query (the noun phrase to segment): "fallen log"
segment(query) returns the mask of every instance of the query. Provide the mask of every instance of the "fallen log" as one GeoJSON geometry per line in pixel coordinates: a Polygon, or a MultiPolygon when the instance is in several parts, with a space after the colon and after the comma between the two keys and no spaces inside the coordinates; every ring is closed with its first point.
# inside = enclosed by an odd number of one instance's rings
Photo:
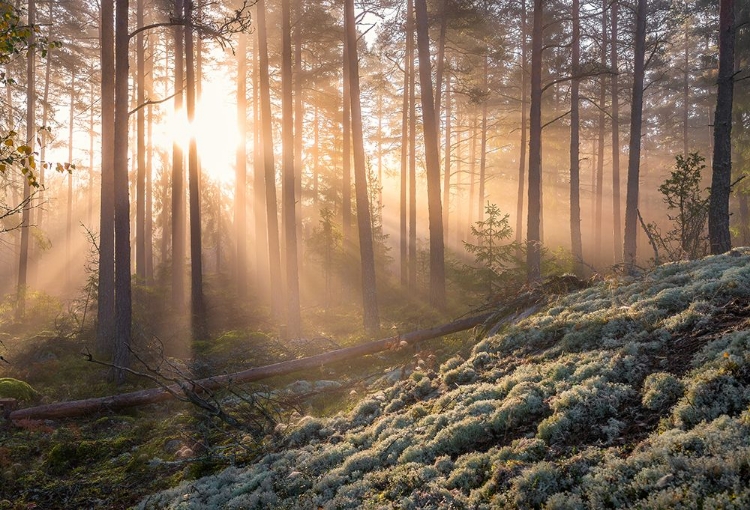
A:
{"type": "Polygon", "coordinates": [[[249,369],[237,373],[221,375],[186,383],[110,396],[56,403],[11,411],[6,417],[13,421],[29,419],[54,419],[67,418],[162,402],[188,392],[211,391],[234,384],[247,383],[318,367],[327,364],[372,354],[470,329],[483,323],[495,315],[495,311],[480,315],[466,318],[433,328],[406,333],[351,347],[343,348],[312,356],[249,369]]]}

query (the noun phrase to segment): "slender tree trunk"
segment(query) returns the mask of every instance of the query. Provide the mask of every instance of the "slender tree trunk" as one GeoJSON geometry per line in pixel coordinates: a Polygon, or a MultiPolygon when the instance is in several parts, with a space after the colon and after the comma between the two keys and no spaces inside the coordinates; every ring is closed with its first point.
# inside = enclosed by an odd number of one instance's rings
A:
{"type": "MultiPolygon", "coordinates": [[[[162,229],[161,248],[161,263],[164,269],[167,263],[171,241],[171,233],[170,214],[173,197],[170,198],[169,189],[169,176],[166,167],[162,165],[161,172],[162,202],[161,220],[160,221],[162,229]]],[[[166,73],[169,68],[169,39],[165,36],[164,45],[164,69],[166,73]]],[[[164,80],[164,97],[169,96],[169,85],[167,80],[164,80]]]]}
{"type": "Polygon", "coordinates": [[[437,120],[435,115],[430,62],[428,23],[426,0],[415,0],[415,7],[419,61],[420,85],[424,128],[423,133],[425,145],[430,241],[430,302],[432,306],[442,309],[445,305],[445,298],[444,237],[440,193],[440,169],[439,146],[437,138],[437,120]]]}
{"type": "Polygon", "coordinates": [[[286,282],[287,280],[286,297],[287,308],[286,312],[287,338],[298,338],[301,333],[297,240],[296,229],[296,215],[294,141],[294,135],[292,66],[291,11],[290,0],[282,0],[281,4],[282,14],[282,66],[281,70],[282,86],[282,208],[285,237],[286,282]]]}
{"type": "Polygon", "coordinates": [[[643,98],[643,88],[645,67],[646,0],[638,0],[636,15],[634,66],[634,79],[632,95],[627,191],[625,221],[624,248],[623,260],[630,272],[634,270],[636,263],[637,216],[638,208],[641,142],[643,98]]]}
{"type": "MultiPolygon", "coordinates": [[[[153,140],[153,105],[149,105],[146,110],[147,125],[146,130],[147,141],[146,164],[146,180],[145,227],[144,231],[145,241],[145,269],[146,279],[148,283],[153,283],[153,267],[154,263],[153,248],[153,149],[154,145],[153,140]]],[[[148,58],[146,65],[145,90],[149,98],[153,97],[154,45],[154,34],[149,38],[148,45],[148,58]]]]}
{"type": "Polygon", "coordinates": [[[100,219],[97,318],[97,351],[106,356],[113,355],[115,343],[115,318],[114,231],[114,93],[115,86],[114,45],[114,3],[104,1],[101,5],[101,51],[101,155],[101,194],[100,219]]]}
{"type": "Polygon", "coordinates": [[[530,124],[529,145],[529,174],[527,244],[527,279],[529,283],[538,281],[541,277],[541,146],[542,127],[541,122],[541,102],[542,96],[541,73],[543,42],[543,0],[534,0],[532,43],[530,124]]]}
{"type": "MultiPolygon", "coordinates": [[[[189,186],[191,281],[191,308],[193,339],[204,339],[207,335],[207,322],[203,291],[202,268],[201,198],[201,192],[200,173],[195,133],[191,133],[189,144],[188,164],[189,186]]],[[[196,95],[196,80],[193,33],[193,29],[189,27],[185,30],[186,106],[189,125],[195,121],[196,95]]],[[[185,19],[191,20],[193,11],[193,0],[186,0],[184,5],[185,19]]]]}
{"type": "MultiPolygon", "coordinates": [[[[140,107],[145,103],[146,98],[145,89],[145,59],[144,32],[140,31],[136,36],[136,86],[137,94],[136,105],[138,109],[136,115],[136,151],[137,157],[136,196],[136,275],[141,282],[146,280],[146,254],[145,218],[146,168],[145,125],[145,109],[140,107]]],[[[136,24],[139,29],[144,26],[144,0],[136,0],[136,24]]]]}
{"type": "Polygon", "coordinates": [[[686,18],[684,29],[684,48],[683,91],[682,89],[683,97],[683,157],[687,157],[689,153],[689,116],[690,106],[689,102],[690,98],[689,89],[689,77],[690,59],[689,46],[690,42],[689,33],[689,20],[686,18]]]}
{"type": "MultiPolygon", "coordinates": [[[[67,181],[66,225],[66,233],[65,256],[67,262],[65,272],[66,282],[69,287],[72,283],[71,265],[71,250],[73,235],[72,214],[73,216],[73,173],[68,173],[66,177],[67,181]]],[[[75,69],[73,69],[71,76],[69,95],[69,102],[68,147],[68,162],[72,164],[73,160],[74,134],[75,106],[75,94],[77,82],[75,69]]]]}
{"type": "MultiPolygon", "coordinates": [[[[185,183],[184,156],[181,143],[184,141],[175,139],[172,148],[172,294],[172,301],[174,309],[183,312],[185,304],[185,264],[186,244],[185,221],[185,183]]],[[[181,116],[183,111],[184,77],[184,28],[178,24],[174,30],[175,77],[174,94],[174,112],[181,116]]],[[[175,0],[175,12],[182,14],[184,9],[183,4],[184,0],[175,0]]],[[[181,117],[176,122],[184,122],[181,117]]]]}
{"type": "Polygon", "coordinates": [[[273,315],[280,319],[282,314],[280,249],[274,161],[272,131],[272,119],[270,93],[267,35],[265,15],[265,0],[257,0],[257,24],[259,47],[259,80],[261,129],[263,145],[262,151],[264,162],[264,186],[266,197],[269,257],[269,270],[271,286],[271,307],[273,315]]]}
{"type": "Polygon", "coordinates": [[[236,52],[237,64],[237,121],[239,141],[236,151],[236,178],[234,208],[234,223],[236,239],[236,263],[237,293],[239,298],[243,300],[248,297],[247,240],[246,198],[247,180],[247,86],[246,80],[247,70],[247,36],[244,32],[238,35],[238,44],[236,52]]]}
{"type": "Polygon", "coordinates": [[[451,94],[451,76],[449,75],[446,82],[445,98],[446,106],[445,110],[446,114],[445,123],[444,168],[443,193],[443,222],[445,239],[449,237],[449,217],[450,195],[451,169],[451,117],[452,113],[451,94]]]}
{"type": "Polygon", "coordinates": [[[417,196],[416,187],[416,98],[415,89],[416,81],[414,59],[415,61],[414,40],[414,0],[407,0],[407,40],[406,47],[409,72],[409,290],[413,293],[417,291],[417,232],[416,213],[417,207],[416,200],[417,196]]]}
{"type": "MultiPolygon", "coordinates": [[[[595,225],[594,242],[595,246],[594,257],[595,264],[602,264],[603,210],[604,149],[605,131],[605,113],[606,91],[605,77],[603,75],[599,77],[599,107],[598,130],[598,146],[596,174],[595,205],[595,225]]],[[[607,32],[607,6],[610,0],[603,0],[603,4],[601,26],[601,41],[602,47],[600,57],[600,65],[603,70],[606,66],[607,32]]]]}
{"type": "Polygon", "coordinates": [[[516,234],[515,238],[519,246],[523,238],[523,226],[524,194],[526,175],[527,147],[527,119],[528,121],[526,106],[528,101],[527,80],[527,21],[526,0],[522,0],[521,7],[522,24],[521,33],[521,114],[521,133],[519,163],[519,173],[517,197],[516,224],[516,234]]]}
{"type": "Polygon", "coordinates": [[[467,238],[471,238],[471,228],[474,223],[475,202],[476,188],[475,190],[476,162],[477,123],[477,117],[473,112],[470,130],[469,171],[469,212],[467,218],[467,238]]]}
{"type": "Polygon", "coordinates": [[[297,257],[298,265],[303,265],[304,259],[304,247],[302,225],[302,179],[304,171],[303,158],[304,121],[303,100],[303,70],[302,48],[303,44],[302,37],[302,20],[305,14],[303,0],[296,0],[296,7],[297,13],[294,31],[294,91],[293,95],[294,101],[294,182],[297,249],[297,257]]]}
{"type": "Polygon", "coordinates": [[[125,379],[125,370],[129,365],[129,352],[131,340],[131,318],[132,314],[131,291],[130,215],[127,157],[128,151],[128,112],[129,108],[128,85],[128,45],[129,41],[128,18],[128,0],[116,0],[115,49],[115,93],[114,138],[114,177],[115,227],[115,343],[113,363],[117,368],[115,372],[115,381],[121,385],[125,379]]]}
{"type": "Polygon", "coordinates": [[[259,54],[259,42],[256,36],[254,40],[253,54],[253,196],[254,200],[253,207],[255,231],[256,265],[256,279],[265,295],[270,295],[269,262],[269,243],[266,199],[265,172],[261,120],[259,83],[260,79],[259,54]]]}
{"type": "MultiPolygon", "coordinates": [[[[408,169],[409,145],[409,114],[410,62],[414,58],[410,55],[411,47],[411,17],[406,18],[406,48],[404,64],[404,79],[402,103],[402,108],[400,166],[400,207],[399,211],[400,229],[400,279],[402,288],[406,288],[409,280],[407,223],[408,169]]],[[[407,13],[411,15],[411,0],[407,0],[408,6],[407,13]]]]}
{"type": "Polygon", "coordinates": [[[583,259],[581,225],[580,196],[580,128],[579,105],[580,67],[580,9],[579,0],[573,0],[572,10],[573,22],[572,47],[572,72],[573,76],[571,82],[571,108],[570,121],[571,125],[570,146],[570,220],[571,242],[573,261],[576,274],[581,275],[583,271],[583,259]]]}
{"type": "Polygon", "coordinates": [[[350,87],[350,96],[344,100],[350,102],[354,154],[355,186],[360,248],[363,302],[363,317],[365,329],[371,333],[376,332],[379,328],[379,316],[377,298],[375,265],[372,230],[371,216],[369,204],[360,99],[360,89],[357,50],[357,42],[354,9],[354,0],[345,0],[345,29],[347,53],[349,60],[348,66],[350,87]]]}
{"type": "Polygon", "coordinates": [[[351,60],[348,55],[349,48],[345,42],[343,46],[343,75],[342,79],[343,83],[342,88],[343,92],[342,119],[343,140],[342,141],[342,166],[343,170],[342,189],[342,230],[344,241],[344,245],[347,247],[351,239],[351,213],[352,209],[351,200],[351,141],[352,137],[351,126],[351,118],[349,98],[351,94],[350,72],[349,68],[351,60]]]}
{"type": "Polygon", "coordinates": [[[619,2],[614,0],[611,7],[611,35],[610,58],[613,71],[611,78],[611,97],[612,149],[613,187],[613,239],[614,259],[615,263],[621,263],[623,259],[621,216],[620,149],[619,124],[619,100],[618,41],[618,18],[619,2]]]}
{"type": "MultiPolygon", "coordinates": [[[[478,182],[477,221],[483,221],[484,217],[485,183],[486,179],[487,127],[488,108],[486,99],[482,105],[482,116],[480,142],[480,158],[478,182]]],[[[485,73],[487,72],[487,59],[485,56],[485,73]]],[[[487,91],[487,82],[485,74],[485,86],[484,90],[487,91]]]]}
{"type": "Polygon", "coordinates": [[[731,188],[731,168],[732,164],[731,149],[732,113],[734,82],[734,57],[736,32],[735,21],[735,0],[720,0],[719,38],[719,65],[717,99],[714,124],[714,144],[712,168],[712,179],[708,222],[711,254],[721,254],[731,249],[729,199],[731,188]]]}
{"type": "MultiPolygon", "coordinates": [[[[22,213],[20,252],[17,291],[16,320],[24,319],[25,314],[25,303],[27,282],[30,224],[30,207],[24,206],[22,213]]],[[[36,53],[34,48],[35,36],[32,30],[29,37],[29,47],[27,57],[27,100],[26,123],[26,136],[28,145],[33,148],[36,140],[35,115],[36,93],[35,89],[36,83],[35,77],[36,67],[35,63],[36,53]]],[[[31,26],[36,22],[36,7],[35,0],[28,0],[28,21],[31,26]]],[[[23,178],[23,199],[27,204],[31,193],[28,179],[23,178]]]]}
{"type": "Polygon", "coordinates": [[[93,228],[95,218],[94,209],[94,154],[95,132],[94,128],[95,122],[95,109],[93,106],[96,101],[95,90],[94,69],[92,64],[90,70],[89,97],[89,104],[91,105],[89,109],[89,157],[88,168],[89,186],[87,194],[87,212],[86,219],[89,225],[93,228]]]}
{"type": "Polygon", "coordinates": [[[456,167],[456,182],[455,186],[456,192],[454,228],[454,239],[456,246],[461,246],[462,237],[464,233],[462,227],[462,220],[464,217],[465,208],[463,202],[463,148],[462,138],[463,136],[463,127],[462,118],[459,112],[457,116],[455,155],[456,167]]]}

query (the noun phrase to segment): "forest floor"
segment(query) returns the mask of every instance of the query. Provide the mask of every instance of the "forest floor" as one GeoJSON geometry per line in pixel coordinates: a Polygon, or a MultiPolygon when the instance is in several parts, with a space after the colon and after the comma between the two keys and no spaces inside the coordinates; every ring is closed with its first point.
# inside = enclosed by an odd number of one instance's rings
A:
{"type": "MultiPolygon", "coordinates": [[[[79,420],[3,424],[0,430],[0,508],[127,508],[319,508],[750,508],[750,250],[740,249],[721,256],[661,266],[638,277],[614,277],[577,291],[555,295],[477,340],[467,334],[425,342],[416,350],[394,351],[218,394],[213,402],[238,422],[232,424],[193,405],[177,402],[79,420]]],[[[74,392],[107,394],[101,367],[64,354],[79,347],[75,340],[45,340],[61,348],[59,353],[30,348],[28,363],[57,364],[48,384],[40,379],[53,368],[14,372],[46,396],[34,399],[75,398],[74,392]],[[53,382],[71,386],[55,389],[53,382]]],[[[257,338],[234,334],[202,348],[211,368],[235,363],[238,355],[262,344],[257,338]]],[[[17,368],[21,354],[3,340],[17,368]]]]}

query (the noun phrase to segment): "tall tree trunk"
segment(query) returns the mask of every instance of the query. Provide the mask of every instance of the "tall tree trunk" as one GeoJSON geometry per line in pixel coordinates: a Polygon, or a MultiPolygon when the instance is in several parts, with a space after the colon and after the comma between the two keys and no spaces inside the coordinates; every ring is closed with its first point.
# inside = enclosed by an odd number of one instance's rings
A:
{"type": "Polygon", "coordinates": [[[131,338],[131,318],[132,314],[131,291],[130,215],[127,156],[128,152],[128,119],[129,115],[128,80],[129,37],[128,24],[128,0],[116,0],[115,45],[115,84],[114,151],[115,251],[115,343],[113,363],[117,368],[115,372],[115,381],[121,385],[125,379],[125,370],[129,365],[129,353],[131,338]]]}
{"type": "Polygon", "coordinates": [[[463,145],[462,141],[463,133],[463,126],[462,117],[459,112],[457,115],[456,128],[455,158],[456,162],[456,185],[455,183],[456,195],[454,221],[454,241],[456,246],[461,246],[462,236],[464,235],[462,221],[464,217],[465,208],[463,202],[463,168],[463,145]]]}
{"type": "Polygon", "coordinates": [[[452,113],[451,94],[451,76],[449,75],[446,82],[445,98],[446,102],[445,133],[444,158],[443,200],[443,222],[445,239],[449,237],[449,217],[450,195],[451,169],[451,117],[452,113]]]}
{"type": "Polygon", "coordinates": [[[96,103],[94,72],[93,63],[90,68],[89,97],[89,104],[92,105],[89,109],[89,160],[88,164],[89,186],[87,194],[87,210],[86,221],[93,228],[95,218],[94,209],[94,155],[95,133],[94,127],[95,125],[95,108],[92,106],[96,103]]]}
{"type": "Polygon", "coordinates": [[[361,110],[356,31],[354,12],[354,0],[345,0],[345,29],[347,53],[349,60],[348,66],[350,87],[350,96],[344,100],[350,102],[354,156],[355,186],[357,213],[357,221],[359,232],[363,303],[363,317],[365,329],[371,333],[376,332],[379,328],[379,316],[377,298],[375,265],[371,217],[369,203],[361,110]]]}
{"type": "Polygon", "coordinates": [[[100,45],[101,75],[101,180],[98,287],[97,312],[97,351],[106,356],[113,355],[115,342],[115,316],[114,235],[114,93],[115,86],[114,43],[114,3],[104,1],[101,5],[100,45]]]}
{"type": "Polygon", "coordinates": [[[543,0],[534,0],[532,43],[530,124],[529,143],[529,180],[528,203],[527,248],[527,279],[529,283],[539,281],[541,277],[541,146],[542,127],[541,122],[541,102],[542,96],[541,73],[543,42],[543,0]]]}
{"type": "Polygon", "coordinates": [[[351,96],[350,88],[351,89],[350,77],[351,73],[349,68],[351,60],[348,54],[349,48],[345,41],[343,47],[343,67],[342,88],[343,92],[342,119],[342,166],[343,170],[342,189],[342,230],[344,241],[344,245],[347,247],[351,239],[351,213],[352,209],[351,200],[351,141],[352,137],[351,126],[351,105],[348,98],[351,96]]]}
{"type": "MultiPolygon", "coordinates": [[[[15,314],[16,320],[24,319],[25,313],[25,305],[27,281],[30,229],[30,209],[27,205],[23,208],[22,215],[19,266],[17,286],[17,302],[15,314]]],[[[36,94],[36,82],[35,78],[36,66],[35,37],[34,32],[30,30],[29,41],[29,47],[27,57],[27,99],[26,122],[26,137],[28,145],[33,149],[36,138],[36,121],[35,116],[36,94]]],[[[28,22],[31,26],[36,23],[36,5],[35,0],[28,0],[28,22]]],[[[28,205],[31,193],[29,179],[23,178],[23,200],[28,205]]],[[[35,171],[29,166],[29,171],[35,171]]]]}
{"type": "Polygon", "coordinates": [[[416,212],[417,208],[416,201],[417,196],[416,187],[416,100],[415,87],[416,83],[414,40],[414,0],[407,0],[407,40],[406,47],[409,72],[409,284],[408,289],[413,293],[417,291],[417,231],[416,212]]]}
{"type": "Polygon", "coordinates": [[[444,238],[440,192],[440,162],[437,135],[437,120],[435,115],[430,60],[428,15],[427,11],[426,0],[415,0],[415,7],[417,34],[417,43],[419,58],[420,90],[421,94],[427,182],[429,226],[430,238],[430,302],[434,307],[441,308],[445,307],[445,276],[444,253],[444,238]]]}
{"type": "MultiPolygon", "coordinates": [[[[169,188],[170,185],[168,172],[166,167],[162,165],[161,174],[162,200],[161,222],[162,234],[160,251],[161,263],[164,269],[168,259],[171,240],[170,214],[172,201],[173,197],[170,199],[169,188]]],[[[164,44],[164,69],[166,73],[169,68],[169,39],[165,37],[164,44]]],[[[169,96],[169,84],[167,80],[164,80],[164,97],[169,96]]]]}
{"type": "Polygon", "coordinates": [[[579,105],[580,67],[580,0],[573,0],[572,11],[573,23],[572,46],[572,72],[573,76],[571,82],[571,109],[570,120],[571,124],[570,147],[570,224],[572,253],[575,273],[581,275],[583,271],[583,259],[581,225],[580,194],[580,128],[579,105]]]}
{"type": "Polygon", "coordinates": [[[297,13],[294,31],[294,90],[293,94],[294,102],[294,175],[295,209],[297,246],[297,261],[300,266],[304,261],[304,247],[302,225],[302,179],[304,171],[303,158],[304,121],[303,100],[303,93],[302,24],[304,14],[304,0],[296,0],[296,9],[297,13]]]}
{"type": "Polygon", "coordinates": [[[285,232],[286,288],[286,298],[287,308],[286,312],[287,338],[299,338],[301,331],[300,302],[299,293],[298,259],[296,225],[297,221],[296,216],[294,141],[293,92],[291,26],[291,11],[290,0],[281,0],[282,16],[282,66],[281,70],[282,88],[282,203],[283,223],[285,232]]]}
{"type": "Polygon", "coordinates": [[[266,198],[269,258],[269,269],[271,288],[271,309],[274,316],[280,318],[282,314],[282,301],[280,289],[282,288],[279,237],[278,215],[275,178],[272,119],[270,93],[269,66],[265,8],[265,0],[257,0],[257,24],[259,47],[259,80],[261,129],[263,145],[262,151],[264,162],[264,186],[266,198]]]}
{"type": "MultiPolygon", "coordinates": [[[[172,292],[172,303],[175,310],[183,311],[185,304],[185,264],[186,244],[185,221],[185,185],[184,156],[181,143],[184,141],[175,139],[172,148],[172,292]]],[[[174,29],[175,78],[174,91],[174,112],[181,116],[183,109],[184,79],[184,28],[178,24],[174,29]]],[[[184,9],[184,0],[175,0],[175,11],[181,16],[184,9]]],[[[181,117],[177,122],[183,122],[181,117]]]]}
{"type": "MultiPolygon", "coordinates": [[[[146,157],[145,134],[145,111],[142,107],[146,100],[145,87],[145,57],[144,32],[140,31],[136,36],[136,86],[137,94],[136,105],[138,109],[136,113],[136,152],[137,156],[136,191],[136,275],[141,282],[146,280],[146,254],[145,218],[146,208],[145,200],[146,184],[146,157]]],[[[141,29],[144,25],[144,0],[136,0],[136,27],[141,29]]]]}
{"type": "MultiPolygon", "coordinates": [[[[411,49],[411,19],[407,14],[406,25],[406,48],[404,64],[404,81],[402,99],[401,144],[400,157],[400,204],[399,213],[400,239],[400,281],[403,288],[407,287],[409,278],[408,267],[408,246],[407,223],[408,169],[409,145],[409,112],[410,62],[414,58],[410,55],[411,49]]],[[[408,5],[407,13],[411,15],[411,0],[407,0],[408,5]]]]}
{"type": "Polygon", "coordinates": [[[261,121],[259,84],[260,80],[259,53],[259,42],[257,36],[254,40],[253,55],[253,200],[253,207],[255,230],[256,269],[255,277],[264,295],[270,295],[269,262],[269,244],[266,199],[265,172],[261,121]]]}
{"type": "MultiPolygon", "coordinates": [[[[66,229],[65,259],[69,261],[66,265],[65,276],[67,285],[70,286],[72,282],[71,267],[71,248],[73,236],[72,216],[73,214],[73,177],[72,173],[68,173],[67,178],[66,229]]],[[[68,147],[68,162],[72,164],[73,160],[74,134],[75,106],[76,76],[75,68],[73,68],[71,76],[69,95],[69,102],[68,147]]]]}
{"type": "Polygon", "coordinates": [[[477,118],[475,113],[472,113],[472,120],[470,130],[469,168],[469,209],[467,217],[467,238],[471,239],[471,228],[474,223],[475,202],[476,188],[475,190],[476,162],[477,123],[477,118]]]}
{"type": "MultiPolygon", "coordinates": [[[[204,339],[207,335],[207,322],[203,291],[202,268],[201,198],[201,187],[196,135],[192,132],[190,136],[188,159],[189,191],[189,210],[191,273],[191,310],[193,339],[204,339]]],[[[195,121],[196,93],[195,51],[192,28],[188,27],[185,31],[186,106],[189,125],[193,125],[195,121]]],[[[186,0],[184,5],[185,19],[192,20],[193,0],[186,0]]]]}
{"type": "MultiPolygon", "coordinates": [[[[485,99],[482,105],[482,114],[480,144],[480,158],[478,182],[477,217],[477,221],[483,221],[484,217],[485,183],[486,179],[487,129],[488,111],[487,100],[485,99]]],[[[488,92],[487,85],[488,60],[485,56],[484,75],[484,91],[488,92]]]]}
{"type": "Polygon", "coordinates": [[[236,53],[237,63],[237,126],[239,140],[236,151],[236,177],[234,207],[234,222],[236,241],[236,281],[238,298],[245,300],[248,295],[247,242],[246,196],[247,182],[247,87],[246,81],[247,71],[247,37],[246,33],[239,33],[238,44],[236,53]]]}
{"type": "Polygon", "coordinates": [[[528,121],[526,106],[528,101],[527,80],[527,21],[526,0],[522,0],[521,5],[522,26],[521,31],[521,112],[521,131],[519,165],[519,173],[517,197],[516,224],[516,234],[515,238],[519,246],[523,238],[523,228],[524,192],[526,176],[527,146],[527,119],[528,121]]]}
{"type": "Polygon", "coordinates": [[[619,2],[614,0],[611,7],[611,35],[610,58],[613,71],[611,75],[611,105],[612,111],[611,115],[612,133],[613,203],[613,239],[614,259],[615,263],[621,263],[623,254],[622,239],[621,212],[620,153],[619,120],[619,97],[618,46],[618,18],[619,2]]]}
{"type": "Polygon", "coordinates": [[[690,106],[689,102],[690,98],[689,89],[689,80],[690,74],[689,70],[690,64],[690,57],[689,46],[690,42],[689,33],[689,18],[686,18],[684,26],[684,39],[683,86],[683,120],[683,157],[687,158],[689,151],[689,116],[690,106]]]}
{"type": "Polygon", "coordinates": [[[734,82],[734,59],[736,28],[735,23],[735,0],[720,0],[719,40],[719,65],[717,99],[714,124],[714,144],[712,170],[712,179],[708,222],[711,254],[721,254],[731,249],[731,240],[729,228],[729,198],[731,190],[731,147],[732,113],[734,82]]]}
{"type": "MultiPolygon", "coordinates": [[[[603,75],[599,77],[599,107],[598,130],[598,146],[596,176],[595,201],[595,241],[594,260],[596,264],[602,264],[603,210],[604,149],[605,131],[605,113],[606,91],[605,77],[603,75]]],[[[610,0],[603,0],[603,4],[601,26],[601,41],[602,47],[600,57],[600,65],[603,70],[606,66],[607,33],[607,6],[610,0]]]]}
{"type": "MultiPolygon", "coordinates": [[[[154,262],[153,249],[153,154],[154,150],[153,135],[153,105],[149,104],[146,111],[147,124],[146,129],[147,145],[146,162],[146,183],[145,223],[144,236],[146,241],[145,246],[145,270],[147,282],[153,283],[153,266],[154,262]]],[[[148,43],[148,59],[146,63],[146,72],[145,87],[148,98],[153,97],[154,48],[154,42],[155,36],[150,36],[148,43]]]]}
{"type": "Polygon", "coordinates": [[[637,0],[634,58],[634,80],[632,93],[628,172],[625,221],[624,248],[623,260],[629,272],[633,271],[636,264],[637,215],[638,207],[641,142],[643,98],[643,87],[645,71],[645,43],[646,21],[646,0],[637,0]]]}

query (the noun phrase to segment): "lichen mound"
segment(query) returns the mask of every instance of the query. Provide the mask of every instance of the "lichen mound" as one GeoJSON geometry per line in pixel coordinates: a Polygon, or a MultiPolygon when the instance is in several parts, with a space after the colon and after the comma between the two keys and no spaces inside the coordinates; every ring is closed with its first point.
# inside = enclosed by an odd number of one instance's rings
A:
{"type": "Polygon", "coordinates": [[[0,398],[13,398],[18,400],[27,401],[33,400],[38,394],[28,383],[12,378],[0,378],[0,398]]]}
{"type": "Polygon", "coordinates": [[[306,417],[286,431],[282,447],[251,465],[232,467],[215,476],[194,480],[143,500],[138,508],[202,509],[209,508],[327,508],[516,508],[573,509],[596,508],[750,508],[750,251],[742,249],[703,260],[665,265],[643,276],[609,281],[559,298],[545,308],[477,344],[470,359],[453,358],[437,371],[423,371],[365,398],[349,413],[326,419],[306,417]]]}

